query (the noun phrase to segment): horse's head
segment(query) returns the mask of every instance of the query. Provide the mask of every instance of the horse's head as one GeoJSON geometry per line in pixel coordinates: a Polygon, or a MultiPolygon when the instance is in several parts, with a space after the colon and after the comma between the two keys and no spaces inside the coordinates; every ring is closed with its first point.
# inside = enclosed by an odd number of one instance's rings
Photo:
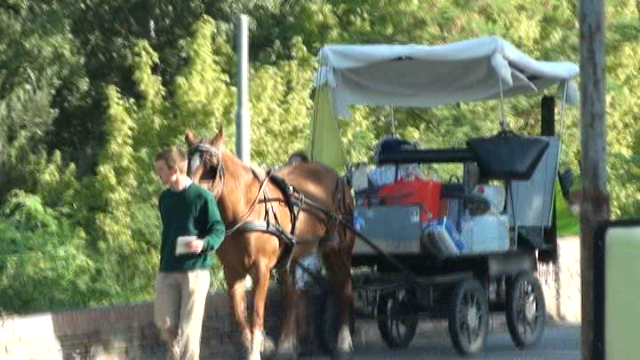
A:
{"type": "Polygon", "coordinates": [[[187,174],[197,184],[202,185],[210,189],[217,200],[220,196],[224,182],[224,166],[222,160],[222,147],[224,139],[223,127],[219,127],[217,134],[210,140],[203,139],[197,140],[190,130],[185,130],[185,140],[188,147],[188,163],[187,174]]]}

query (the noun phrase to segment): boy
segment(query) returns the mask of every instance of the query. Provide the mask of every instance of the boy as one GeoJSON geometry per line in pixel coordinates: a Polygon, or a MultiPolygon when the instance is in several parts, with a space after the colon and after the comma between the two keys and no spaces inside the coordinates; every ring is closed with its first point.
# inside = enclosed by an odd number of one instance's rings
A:
{"type": "Polygon", "coordinates": [[[162,339],[167,342],[169,350],[168,360],[198,360],[203,316],[210,279],[209,270],[213,263],[213,256],[209,254],[219,247],[225,237],[225,229],[215,200],[209,192],[191,181],[186,175],[187,161],[185,152],[173,147],[158,154],[155,159],[155,170],[162,183],[168,187],[159,197],[159,207],[162,223],[162,234],[160,266],[156,284],[156,297],[154,307],[154,320],[161,333],[162,339]]]}

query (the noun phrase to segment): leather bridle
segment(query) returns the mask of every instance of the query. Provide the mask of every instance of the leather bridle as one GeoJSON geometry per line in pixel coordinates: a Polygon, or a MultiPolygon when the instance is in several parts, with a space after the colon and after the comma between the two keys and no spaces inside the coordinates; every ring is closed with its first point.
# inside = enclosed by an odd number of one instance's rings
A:
{"type": "MultiPolygon", "coordinates": [[[[224,164],[222,158],[221,151],[215,146],[204,143],[200,143],[191,147],[188,152],[188,173],[190,178],[195,181],[200,179],[194,179],[196,169],[200,166],[210,166],[213,161],[217,163],[214,177],[208,189],[214,196],[217,201],[221,195],[224,186],[225,174],[224,164]]],[[[200,177],[201,177],[206,168],[201,172],[200,177]]]]}

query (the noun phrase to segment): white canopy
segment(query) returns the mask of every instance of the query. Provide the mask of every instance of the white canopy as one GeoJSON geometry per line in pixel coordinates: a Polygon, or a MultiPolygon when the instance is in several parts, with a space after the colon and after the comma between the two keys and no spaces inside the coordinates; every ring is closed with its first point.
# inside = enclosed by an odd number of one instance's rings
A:
{"type": "MultiPolygon", "coordinates": [[[[384,105],[400,107],[429,107],[460,102],[466,102],[500,98],[500,86],[505,97],[534,93],[553,85],[571,80],[579,74],[579,66],[569,62],[551,62],[534,60],[500,37],[487,37],[438,46],[416,45],[329,45],[322,48],[319,54],[320,69],[317,84],[329,84],[334,114],[340,116],[349,116],[348,105],[384,105]]],[[[578,96],[576,86],[570,84],[567,96],[569,102],[577,102],[578,96]]]]}
{"type": "Polygon", "coordinates": [[[350,117],[349,105],[371,105],[401,107],[430,107],[455,103],[477,101],[535,93],[556,84],[562,85],[562,89],[566,89],[566,99],[568,103],[578,104],[578,89],[571,80],[579,75],[579,68],[575,63],[539,61],[528,56],[500,37],[487,37],[438,46],[416,45],[329,45],[322,48],[319,54],[319,69],[316,83],[317,87],[309,153],[312,160],[323,162],[337,169],[342,168],[346,162],[340,143],[337,117],[350,117]]]}

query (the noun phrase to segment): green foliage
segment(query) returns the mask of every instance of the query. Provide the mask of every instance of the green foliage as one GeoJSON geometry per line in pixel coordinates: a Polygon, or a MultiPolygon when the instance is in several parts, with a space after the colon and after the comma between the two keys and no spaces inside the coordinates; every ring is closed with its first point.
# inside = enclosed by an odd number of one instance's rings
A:
{"type": "Polygon", "coordinates": [[[72,226],[68,221],[62,220],[62,216],[50,208],[44,206],[39,197],[15,190],[1,211],[0,221],[0,306],[3,311],[11,313],[86,306],[90,304],[92,288],[91,278],[94,272],[93,263],[84,252],[85,233],[80,229],[72,226]]]}
{"type": "Polygon", "coordinates": [[[294,38],[291,45],[291,53],[287,56],[292,60],[285,60],[274,65],[265,65],[252,69],[250,86],[251,90],[250,104],[252,131],[251,135],[252,161],[267,167],[276,167],[282,165],[292,152],[304,148],[310,136],[309,127],[310,112],[312,104],[310,96],[312,81],[314,74],[314,59],[305,49],[300,38],[294,38]]]}
{"type": "Polygon", "coordinates": [[[640,153],[637,152],[632,155],[626,156],[618,153],[610,155],[608,159],[608,163],[609,179],[616,179],[609,182],[612,197],[611,199],[612,217],[617,219],[624,218],[636,218],[640,217],[640,153]]]}
{"type": "Polygon", "coordinates": [[[634,38],[640,29],[635,16],[632,23],[630,18],[632,13],[619,12],[615,16],[612,26],[614,30],[608,37],[608,43],[614,47],[615,51],[607,53],[607,79],[609,91],[607,97],[607,166],[609,174],[609,187],[611,198],[612,218],[640,217],[640,145],[640,104],[635,91],[640,85],[640,81],[637,76],[637,70],[630,69],[640,69],[640,60],[636,54],[640,51],[640,45],[634,38]]]}
{"type": "Polygon", "coordinates": [[[48,107],[51,100],[49,86],[40,87],[36,84],[26,84],[16,88],[5,98],[0,100],[0,202],[11,189],[18,188],[32,190],[36,185],[37,180],[34,176],[34,168],[42,167],[47,158],[42,156],[45,149],[43,145],[44,134],[50,128],[55,112],[48,107]]]}
{"type": "Polygon", "coordinates": [[[37,82],[56,86],[64,76],[77,69],[81,62],[75,42],[69,28],[70,23],[67,14],[68,7],[65,1],[44,2],[24,1],[14,1],[9,5],[0,7],[0,65],[0,99],[14,90],[27,84],[33,85],[37,82]]]}
{"type": "Polygon", "coordinates": [[[223,70],[225,55],[230,52],[229,45],[218,41],[212,41],[220,36],[212,19],[206,17],[195,25],[193,38],[186,42],[184,50],[188,58],[188,64],[175,79],[175,94],[172,100],[175,104],[174,125],[167,127],[178,144],[184,144],[183,136],[185,128],[190,128],[211,135],[220,123],[230,128],[233,118],[235,91],[230,85],[230,80],[228,76],[223,70]]]}
{"type": "Polygon", "coordinates": [[[580,219],[578,215],[574,215],[570,210],[567,202],[562,195],[559,183],[556,183],[556,194],[555,192],[556,204],[557,234],[559,237],[576,236],[580,236],[580,219]]]}

